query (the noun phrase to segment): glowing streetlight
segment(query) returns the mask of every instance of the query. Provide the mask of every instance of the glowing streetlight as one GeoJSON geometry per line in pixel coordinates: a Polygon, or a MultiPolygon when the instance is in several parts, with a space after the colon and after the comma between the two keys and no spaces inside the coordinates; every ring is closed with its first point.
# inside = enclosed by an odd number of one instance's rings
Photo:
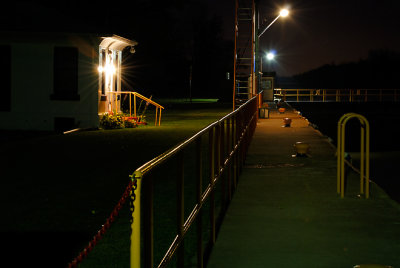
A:
{"type": "Polygon", "coordinates": [[[282,9],[280,12],[280,16],[284,17],[288,16],[289,12],[287,9],[282,9]]]}
{"type": "Polygon", "coordinates": [[[270,52],[266,54],[266,58],[269,60],[273,60],[275,58],[275,54],[272,52],[270,52]]]}
{"type": "MultiPolygon", "coordinates": [[[[260,64],[256,63],[255,70],[255,75],[257,75],[257,84],[255,85],[259,92],[261,89],[261,82],[263,74],[262,73],[262,63],[263,57],[259,57],[259,40],[260,38],[274,23],[276,21],[281,17],[283,18],[288,16],[289,14],[289,10],[287,9],[282,9],[277,16],[270,24],[265,27],[261,29],[258,29],[255,40],[255,51],[253,55],[255,61],[260,61],[260,64]]],[[[266,55],[266,59],[269,61],[273,61],[274,57],[275,56],[273,52],[271,52],[266,55]]],[[[273,93],[271,97],[269,93],[268,93],[263,96],[269,96],[264,98],[267,100],[269,98],[273,98],[273,93]]]]}
{"type": "Polygon", "coordinates": [[[282,9],[277,17],[267,26],[258,34],[258,37],[262,37],[260,36],[277,20],[281,17],[287,17],[289,13],[290,12],[286,9],[282,9]]]}
{"type": "MultiPolygon", "coordinates": [[[[275,55],[276,55],[274,51],[271,51],[265,54],[265,58],[269,61],[273,61],[275,59],[275,55]]],[[[263,57],[260,57],[261,62],[260,63],[260,71],[262,74],[263,70],[263,57]]]]}

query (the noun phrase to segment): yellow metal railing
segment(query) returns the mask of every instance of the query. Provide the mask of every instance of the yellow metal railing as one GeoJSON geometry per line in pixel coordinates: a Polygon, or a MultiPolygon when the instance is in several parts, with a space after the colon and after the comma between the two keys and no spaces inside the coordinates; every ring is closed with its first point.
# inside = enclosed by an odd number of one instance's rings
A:
{"type": "MultiPolygon", "coordinates": [[[[134,96],[133,100],[134,106],[133,110],[134,114],[134,117],[137,117],[137,107],[136,102],[137,104],[136,97],[137,97],[155,106],[156,108],[155,121],[155,125],[160,125],[161,123],[161,117],[162,109],[164,109],[164,107],[150,99],[136,92],[128,91],[121,91],[119,92],[108,92],[109,94],[113,94],[117,95],[121,94],[128,94],[129,96],[129,113],[131,118],[132,116],[132,95],[134,96]]],[[[117,113],[118,111],[117,105],[118,101],[117,98],[113,98],[115,99],[115,109],[113,112],[117,113]]]]}
{"type": "Polygon", "coordinates": [[[311,101],[309,102],[318,101],[334,101],[338,102],[345,101],[351,102],[358,101],[364,102],[373,101],[384,101],[388,100],[393,101],[398,101],[398,94],[400,89],[282,89],[276,88],[278,89],[274,89],[274,99],[280,99],[284,101],[311,101]]]}
{"type": "Polygon", "coordinates": [[[203,267],[207,257],[205,252],[210,252],[210,248],[214,245],[217,231],[237,184],[239,174],[244,163],[246,153],[257,124],[259,97],[254,97],[234,111],[203,129],[185,141],[143,165],[136,170],[131,177],[137,182],[133,204],[130,261],[130,267],[134,268],[145,267],[154,267],[154,247],[155,241],[153,228],[154,222],[154,213],[163,208],[154,207],[154,188],[155,170],[160,169],[163,163],[170,174],[172,166],[176,171],[176,180],[177,190],[169,194],[176,197],[176,208],[177,219],[176,233],[163,257],[156,267],[166,267],[175,255],[177,262],[177,267],[184,267],[185,236],[190,228],[197,222],[195,231],[197,235],[196,247],[197,255],[197,267],[203,267]],[[193,185],[196,198],[195,204],[186,218],[184,213],[185,187],[185,175],[197,181],[193,185]],[[193,170],[184,171],[184,162],[191,158],[196,160],[193,170]],[[217,188],[221,195],[221,209],[217,210],[216,201],[217,188]],[[208,241],[203,241],[203,233],[209,233],[208,241]],[[208,183],[204,185],[203,176],[208,179],[208,183]],[[204,213],[204,207],[208,206],[208,213],[204,213]],[[207,223],[202,219],[208,215],[207,223]]]}
{"type": "Polygon", "coordinates": [[[365,194],[365,198],[369,198],[369,141],[370,137],[369,130],[369,124],[366,118],[360,114],[352,113],[347,113],[342,116],[338,122],[337,143],[337,193],[341,195],[341,198],[344,198],[345,178],[345,130],[346,124],[350,119],[354,118],[358,118],[361,126],[360,141],[360,193],[365,194]]]}

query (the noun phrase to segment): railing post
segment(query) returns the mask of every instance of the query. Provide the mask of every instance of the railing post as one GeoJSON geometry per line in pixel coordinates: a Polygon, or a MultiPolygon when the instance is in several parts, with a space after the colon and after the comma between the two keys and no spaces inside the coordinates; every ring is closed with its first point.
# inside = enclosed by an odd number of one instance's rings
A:
{"type": "MultiPolygon", "coordinates": [[[[233,120],[232,121],[233,118],[232,117],[227,119],[226,139],[227,157],[228,155],[228,158],[231,153],[233,148],[232,143],[231,132],[233,120]]],[[[228,190],[228,200],[230,201],[232,198],[232,168],[233,164],[232,163],[232,159],[229,159],[227,174],[228,190]]]]}
{"type": "Polygon", "coordinates": [[[360,135],[360,175],[361,179],[360,180],[360,193],[363,194],[364,194],[364,178],[364,164],[365,158],[364,160],[365,148],[365,123],[360,121],[361,126],[360,135]]]}
{"type": "MultiPolygon", "coordinates": [[[[202,197],[202,168],[203,170],[202,163],[202,137],[201,137],[197,139],[196,144],[196,172],[197,176],[196,191],[196,198],[198,206],[200,206],[202,201],[201,199],[202,197]]],[[[203,268],[203,262],[202,229],[202,210],[200,210],[197,216],[197,267],[199,268],[203,268]]]]}
{"type": "Polygon", "coordinates": [[[134,93],[134,117],[137,117],[136,108],[136,96],[134,93]]]}
{"type": "Polygon", "coordinates": [[[215,130],[215,148],[216,146],[215,155],[215,173],[218,177],[220,173],[220,167],[221,149],[221,128],[220,124],[217,124],[215,130]]]}
{"type": "Polygon", "coordinates": [[[347,113],[341,117],[338,123],[337,151],[337,188],[342,198],[344,198],[345,170],[345,149],[345,127],[348,120],[355,117],[359,119],[361,126],[361,142],[360,155],[361,153],[360,162],[360,192],[361,194],[365,193],[365,197],[369,199],[369,124],[365,117],[361,115],[353,113],[347,113]],[[365,181],[365,188],[364,185],[364,179],[365,181]]]}
{"type": "MultiPolygon", "coordinates": [[[[235,190],[237,185],[238,167],[238,150],[236,149],[233,156],[233,186],[235,190]]],[[[237,114],[235,114],[232,118],[232,132],[233,148],[234,150],[237,144],[237,114]]]]}
{"type": "Polygon", "coordinates": [[[366,139],[365,143],[366,153],[366,157],[365,155],[366,160],[365,169],[366,169],[365,176],[366,176],[365,181],[366,185],[365,186],[365,193],[367,200],[369,197],[369,186],[370,168],[369,164],[370,150],[370,134],[369,125],[368,121],[365,120],[366,128],[366,139]]]}
{"type": "Polygon", "coordinates": [[[146,176],[143,182],[143,195],[144,207],[143,205],[144,211],[144,225],[143,223],[144,229],[144,268],[153,268],[154,264],[154,233],[153,225],[154,227],[153,204],[153,194],[154,196],[153,187],[153,177],[150,173],[150,175],[146,176]]]}
{"type": "Polygon", "coordinates": [[[131,227],[130,250],[130,268],[141,268],[141,227],[140,229],[141,223],[141,190],[142,174],[136,171],[132,176],[132,181],[136,179],[136,190],[132,187],[131,193],[131,198],[133,198],[133,201],[131,209],[132,217],[131,227]]]}
{"type": "Polygon", "coordinates": [[[340,184],[341,198],[344,198],[344,185],[345,167],[344,161],[345,157],[345,150],[344,152],[345,144],[345,126],[342,122],[341,131],[341,145],[340,149],[341,163],[340,161],[341,179],[340,184]]]}
{"type": "Polygon", "coordinates": [[[244,144],[246,143],[245,136],[243,132],[244,128],[244,115],[243,115],[245,111],[241,110],[243,111],[240,111],[240,124],[239,135],[242,140],[240,146],[239,164],[240,172],[241,173],[244,161],[244,153],[246,145],[244,144]]]}
{"type": "Polygon", "coordinates": [[[131,108],[132,110],[131,102],[131,98],[132,94],[129,94],[129,105],[130,117],[132,117],[132,115],[131,108]]]}
{"type": "Polygon", "coordinates": [[[340,185],[341,181],[341,160],[342,162],[341,155],[341,151],[340,151],[342,139],[341,136],[341,126],[342,128],[341,121],[342,121],[341,118],[338,122],[337,131],[337,169],[337,194],[339,194],[341,193],[341,189],[340,185]]]}
{"type": "MultiPolygon", "coordinates": [[[[209,160],[210,172],[209,177],[210,185],[214,185],[215,169],[215,156],[214,135],[214,130],[216,133],[216,127],[213,127],[209,132],[209,160]]],[[[215,244],[216,233],[215,224],[215,192],[213,189],[210,194],[210,229],[211,227],[210,234],[210,244],[213,245],[215,244]]]]}
{"type": "Polygon", "coordinates": [[[183,151],[180,151],[177,156],[177,189],[177,233],[180,239],[182,239],[177,253],[177,266],[180,268],[184,268],[184,243],[183,239],[184,219],[184,164],[183,151]]]}
{"type": "MultiPolygon", "coordinates": [[[[224,120],[219,124],[220,132],[219,136],[220,142],[219,151],[220,149],[219,158],[218,170],[220,173],[220,170],[224,163],[225,157],[225,122],[224,120]]],[[[226,206],[226,191],[227,183],[226,181],[227,177],[225,173],[224,174],[220,174],[221,184],[221,214],[225,212],[226,206]]]]}

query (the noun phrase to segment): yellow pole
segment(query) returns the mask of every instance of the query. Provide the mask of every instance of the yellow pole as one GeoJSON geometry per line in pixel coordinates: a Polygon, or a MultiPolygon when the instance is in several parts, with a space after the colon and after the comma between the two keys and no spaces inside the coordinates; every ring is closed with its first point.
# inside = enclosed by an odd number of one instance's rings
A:
{"type": "Polygon", "coordinates": [[[136,112],[136,95],[134,95],[134,117],[136,118],[137,117],[136,112]]]}
{"type": "Polygon", "coordinates": [[[341,180],[340,184],[341,198],[344,198],[344,179],[345,175],[344,168],[345,168],[344,161],[345,156],[344,158],[345,153],[344,149],[345,145],[345,123],[343,123],[343,125],[341,128],[341,149],[340,147],[341,153],[341,161],[340,165],[341,173],[341,180]]]}
{"type": "Polygon", "coordinates": [[[162,109],[160,108],[159,121],[159,127],[161,124],[161,115],[162,109]]]}
{"type": "Polygon", "coordinates": [[[364,126],[365,128],[365,122],[361,122],[363,121],[360,118],[361,128],[361,136],[360,141],[361,139],[360,146],[360,193],[363,194],[364,194],[364,159],[365,141],[365,131],[364,126]]]}
{"type": "Polygon", "coordinates": [[[132,117],[131,108],[132,108],[131,105],[131,95],[132,95],[130,92],[129,97],[129,105],[130,117],[132,117]]]}
{"type": "Polygon", "coordinates": [[[366,170],[365,174],[366,176],[365,181],[366,179],[365,186],[365,195],[368,200],[369,196],[369,158],[369,153],[370,149],[369,145],[370,139],[370,134],[369,123],[366,119],[365,121],[366,127],[366,164],[365,166],[366,170]]]}
{"type": "Polygon", "coordinates": [[[341,160],[340,156],[341,140],[341,122],[342,118],[338,121],[337,136],[337,149],[336,147],[337,153],[337,192],[339,195],[340,191],[340,177],[341,179],[340,173],[341,175],[340,166],[341,160]]]}
{"type": "Polygon", "coordinates": [[[345,133],[345,125],[348,120],[353,116],[353,113],[346,113],[348,114],[344,114],[339,120],[338,123],[337,144],[337,193],[340,193],[342,198],[344,197],[344,161],[345,133]]]}
{"type": "Polygon", "coordinates": [[[140,264],[141,262],[140,258],[141,254],[140,244],[141,240],[140,226],[141,220],[141,194],[140,196],[141,190],[141,182],[142,174],[135,171],[133,175],[137,182],[137,187],[135,193],[136,197],[133,203],[134,209],[132,216],[133,220],[131,224],[131,236],[130,241],[131,239],[130,250],[130,268],[140,268],[140,264]]]}
{"type": "Polygon", "coordinates": [[[348,120],[356,116],[359,120],[361,125],[361,129],[360,134],[361,134],[360,165],[360,192],[361,194],[365,193],[365,197],[369,199],[369,141],[370,137],[369,132],[369,124],[367,120],[364,116],[357,114],[353,113],[349,113],[342,116],[338,122],[337,145],[337,189],[338,193],[340,192],[342,198],[344,198],[344,180],[345,174],[344,169],[345,165],[344,165],[345,131],[345,126],[348,120]],[[365,183],[363,182],[365,177],[365,183]]]}
{"type": "Polygon", "coordinates": [[[115,114],[117,114],[117,94],[116,96],[115,92],[113,92],[114,94],[115,108],[115,114]]]}
{"type": "Polygon", "coordinates": [[[157,124],[157,116],[158,112],[158,108],[156,105],[156,109],[155,122],[155,127],[157,124]]]}

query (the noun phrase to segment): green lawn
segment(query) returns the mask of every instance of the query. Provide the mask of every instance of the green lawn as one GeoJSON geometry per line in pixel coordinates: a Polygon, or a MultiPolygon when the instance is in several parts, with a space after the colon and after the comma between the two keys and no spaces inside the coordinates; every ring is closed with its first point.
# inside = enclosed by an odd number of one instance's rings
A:
{"type": "MultiPolygon", "coordinates": [[[[0,224],[3,242],[10,246],[2,253],[14,262],[16,267],[22,264],[41,264],[41,267],[63,267],[78,254],[100,228],[120,198],[129,181],[129,176],[136,168],[197,132],[199,130],[230,112],[230,104],[223,105],[218,102],[199,102],[187,103],[166,102],[161,126],[154,127],[154,110],[147,111],[146,118],[149,125],[131,129],[82,131],[65,135],[55,134],[7,140],[0,143],[1,164],[1,210],[4,216],[0,224]]],[[[129,209],[125,205],[120,215],[99,244],[82,264],[82,267],[127,267],[129,250],[129,209]]]]}

